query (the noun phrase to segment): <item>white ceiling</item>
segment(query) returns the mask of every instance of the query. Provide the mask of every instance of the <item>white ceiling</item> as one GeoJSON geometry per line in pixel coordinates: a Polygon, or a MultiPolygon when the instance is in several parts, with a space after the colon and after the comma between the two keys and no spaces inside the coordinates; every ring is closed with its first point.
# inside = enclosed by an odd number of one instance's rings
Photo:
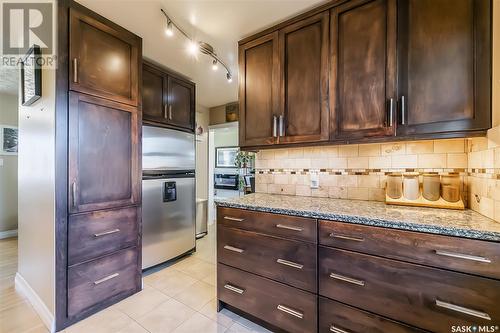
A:
{"type": "Polygon", "coordinates": [[[256,32],[273,25],[324,2],[323,0],[216,0],[78,0],[82,4],[131,31],[143,38],[143,56],[148,58],[188,77],[197,84],[197,103],[208,108],[237,100],[238,94],[237,64],[237,41],[256,32]],[[226,82],[225,74],[221,68],[215,72],[210,68],[211,61],[207,56],[199,55],[197,59],[189,55],[186,50],[186,39],[181,37],[179,33],[169,38],[164,34],[165,20],[159,8],[164,9],[174,21],[195,38],[209,43],[214,47],[217,53],[228,65],[233,73],[233,83],[226,82]]]}

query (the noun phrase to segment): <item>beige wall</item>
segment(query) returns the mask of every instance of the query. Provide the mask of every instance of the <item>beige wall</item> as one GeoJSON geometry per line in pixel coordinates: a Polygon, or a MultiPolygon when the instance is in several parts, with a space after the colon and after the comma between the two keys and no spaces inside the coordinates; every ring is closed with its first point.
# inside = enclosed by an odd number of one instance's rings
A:
{"type": "MultiPolygon", "coordinates": [[[[17,195],[17,175],[18,159],[17,155],[0,155],[0,232],[8,231],[17,229],[18,212],[17,195]]],[[[0,125],[18,126],[18,94],[2,94],[0,96],[0,125]]]]}
{"type": "Polygon", "coordinates": [[[200,126],[203,128],[203,134],[196,136],[196,197],[199,199],[208,199],[208,136],[209,114],[209,110],[206,108],[201,106],[197,106],[196,115],[196,119],[197,127],[200,126]]]}
{"type": "Polygon", "coordinates": [[[49,311],[54,315],[55,295],[55,155],[55,70],[43,69],[42,74],[42,98],[30,107],[20,107],[19,122],[19,134],[20,140],[18,160],[19,164],[18,212],[19,220],[18,232],[19,236],[18,249],[18,272],[30,286],[43,302],[49,311]]]}

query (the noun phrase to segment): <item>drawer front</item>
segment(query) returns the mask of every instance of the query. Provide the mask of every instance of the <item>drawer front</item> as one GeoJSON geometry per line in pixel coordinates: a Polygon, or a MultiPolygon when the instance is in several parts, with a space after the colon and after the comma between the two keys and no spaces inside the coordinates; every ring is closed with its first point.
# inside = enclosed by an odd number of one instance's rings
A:
{"type": "Polygon", "coordinates": [[[293,288],[277,282],[221,264],[218,264],[217,278],[218,294],[218,299],[226,303],[263,320],[270,324],[289,332],[316,332],[317,318],[317,296],[313,294],[293,288]]]}
{"type": "Polygon", "coordinates": [[[332,249],[319,246],[319,294],[417,327],[436,332],[451,332],[451,325],[491,324],[500,322],[500,308],[497,303],[500,298],[500,281],[432,268],[338,249],[332,249]]]}
{"type": "Polygon", "coordinates": [[[424,333],[425,331],[405,325],[377,315],[363,311],[323,297],[319,297],[319,332],[348,333],[364,333],[368,332],[373,333],[424,333]]]}
{"type": "Polygon", "coordinates": [[[500,243],[429,234],[423,233],[360,225],[329,221],[320,221],[319,232],[319,243],[325,245],[401,260],[433,266],[488,277],[500,279],[500,243]]]}
{"type": "Polygon", "coordinates": [[[104,255],[126,247],[136,245],[138,236],[138,226],[137,207],[117,210],[103,211],[69,217],[68,244],[68,264],[72,265],[104,255]]]}
{"type": "Polygon", "coordinates": [[[317,292],[316,264],[317,252],[316,245],[309,243],[283,239],[231,228],[218,225],[218,232],[217,257],[219,262],[279,281],[314,293],[317,292]]]}
{"type": "Polygon", "coordinates": [[[130,248],[102,258],[68,268],[68,316],[71,317],[89,309],[111,298],[133,293],[137,288],[140,283],[140,270],[138,266],[138,254],[136,248],[130,248]]]}
{"type": "Polygon", "coordinates": [[[253,211],[221,207],[218,207],[217,214],[217,220],[218,224],[247,230],[259,232],[271,235],[283,237],[289,239],[301,240],[314,243],[317,243],[317,221],[314,219],[253,211]]]}

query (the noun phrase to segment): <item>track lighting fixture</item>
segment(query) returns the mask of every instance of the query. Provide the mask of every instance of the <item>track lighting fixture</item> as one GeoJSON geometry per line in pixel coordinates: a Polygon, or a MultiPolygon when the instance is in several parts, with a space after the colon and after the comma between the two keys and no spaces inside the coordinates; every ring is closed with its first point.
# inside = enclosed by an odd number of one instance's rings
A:
{"type": "Polygon", "coordinates": [[[233,82],[232,81],[232,74],[229,68],[220,58],[216,53],[213,47],[209,44],[201,41],[197,42],[190,36],[168,16],[166,12],[162,8],[161,11],[165,17],[167,21],[165,31],[166,35],[170,37],[174,35],[174,28],[178,30],[182,35],[188,39],[188,46],[187,48],[190,55],[196,56],[200,53],[204,54],[212,58],[212,70],[217,71],[218,67],[218,63],[222,65],[226,71],[226,78],[229,83],[233,82]]]}

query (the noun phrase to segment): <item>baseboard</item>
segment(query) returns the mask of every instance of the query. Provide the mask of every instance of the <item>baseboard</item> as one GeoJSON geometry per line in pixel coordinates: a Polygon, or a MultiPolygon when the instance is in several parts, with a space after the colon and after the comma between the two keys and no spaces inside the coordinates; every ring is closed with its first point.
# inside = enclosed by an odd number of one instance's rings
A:
{"type": "Polygon", "coordinates": [[[51,332],[55,332],[55,323],[54,316],[37,294],[20,274],[16,272],[15,281],[15,289],[24,295],[29,301],[33,307],[40,317],[43,322],[50,331],[51,332]]]}
{"type": "Polygon", "coordinates": [[[0,239],[4,239],[13,237],[17,237],[18,233],[18,230],[16,229],[14,230],[9,230],[0,232],[0,239]]]}

